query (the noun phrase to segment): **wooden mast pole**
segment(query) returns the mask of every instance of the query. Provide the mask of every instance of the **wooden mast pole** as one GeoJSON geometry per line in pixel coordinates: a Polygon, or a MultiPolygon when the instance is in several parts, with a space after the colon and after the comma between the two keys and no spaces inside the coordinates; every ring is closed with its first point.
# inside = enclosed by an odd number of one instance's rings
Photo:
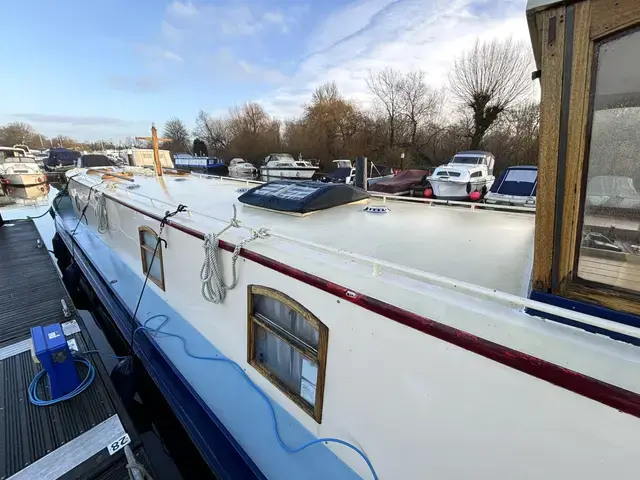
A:
{"type": "Polygon", "coordinates": [[[170,142],[172,139],[164,138],[158,138],[157,133],[157,129],[153,123],[151,128],[152,136],[150,137],[136,137],[137,140],[144,140],[152,142],[153,155],[156,174],[158,177],[162,177],[163,173],[162,167],[159,156],[159,141],[170,142]]]}

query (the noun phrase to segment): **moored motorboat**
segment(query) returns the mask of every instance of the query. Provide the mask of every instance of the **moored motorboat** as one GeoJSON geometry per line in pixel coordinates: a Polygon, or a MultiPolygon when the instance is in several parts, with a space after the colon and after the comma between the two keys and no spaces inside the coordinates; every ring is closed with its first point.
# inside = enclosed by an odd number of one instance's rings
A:
{"type": "Polygon", "coordinates": [[[504,205],[519,206],[531,208],[535,208],[536,204],[537,172],[537,167],[534,165],[525,165],[521,166],[511,166],[504,170],[499,178],[492,186],[485,198],[485,203],[496,205],[504,205]]]}
{"type": "Polygon", "coordinates": [[[283,153],[271,154],[264,158],[263,164],[260,168],[260,175],[268,179],[274,179],[278,178],[287,179],[311,179],[315,173],[320,169],[306,160],[295,160],[291,155],[283,153]]]}
{"type": "Polygon", "coordinates": [[[403,170],[394,176],[387,176],[370,184],[369,189],[373,192],[398,196],[406,195],[415,186],[423,184],[429,172],[427,170],[415,169],[411,169],[407,170],[403,170]]]}
{"type": "Polygon", "coordinates": [[[25,156],[23,150],[10,147],[0,147],[0,179],[5,185],[20,186],[22,187],[42,184],[46,182],[46,177],[35,162],[34,158],[25,156]]]}
{"type": "Polygon", "coordinates": [[[491,187],[495,179],[493,172],[495,160],[491,153],[480,151],[462,151],[453,156],[448,164],[438,167],[427,179],[428,183],[432,190],[433,194],[436,198],[448,200],[468,200],[474,192],[478,192],[480,198],[484,197],[491,187]]]}
{"type": "Polygon", "coordinates": [[[233,177],[244,177],[248,176],[252,177],[257,174],[257,170],[254,165],[241,158],[235,158],[230,161],[229,168],[229,175],[233,177]]]}

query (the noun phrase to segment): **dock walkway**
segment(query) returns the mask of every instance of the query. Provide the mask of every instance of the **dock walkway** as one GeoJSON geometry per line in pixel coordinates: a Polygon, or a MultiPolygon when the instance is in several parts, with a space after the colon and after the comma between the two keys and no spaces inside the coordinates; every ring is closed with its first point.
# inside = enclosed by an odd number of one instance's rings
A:
{"type": "Polygon", "coordinates": [[[30,327],[62,322],[67,340],[74,340],[80,352],[95,349],[94,345],[72,303],[35,225],[30,221],[20,221],[0,228],[0,480],[19,480],[26,479],[53,480],[58,478],[71,479],[112,480],[129,479],[123,447],[111,455],[108,446],[128,435],[131,441],[129,446],[140,463],[149,471],[149,463],[141,443],[98,355],[91,355],[90,360],[97,373],[89,388],[75,398],[48,407],[37,407],[29,402],[27,391],[30,382],[42,367],[31,359],[30,327]]]}

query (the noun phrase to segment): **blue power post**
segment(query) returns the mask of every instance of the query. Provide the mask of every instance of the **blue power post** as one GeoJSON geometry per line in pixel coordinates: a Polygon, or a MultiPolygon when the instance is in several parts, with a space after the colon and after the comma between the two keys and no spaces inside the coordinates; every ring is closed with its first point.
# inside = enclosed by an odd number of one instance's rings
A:
{"type": "Polygon", "coordinates": [[[58,398],[72,391],[78,387],[80,383],[74,362],[61,326],[58,322],[44,327],[40,326],[31,328],[31,333],[35,355],[41,363],[49,378],[52,399],[58,398]]]}

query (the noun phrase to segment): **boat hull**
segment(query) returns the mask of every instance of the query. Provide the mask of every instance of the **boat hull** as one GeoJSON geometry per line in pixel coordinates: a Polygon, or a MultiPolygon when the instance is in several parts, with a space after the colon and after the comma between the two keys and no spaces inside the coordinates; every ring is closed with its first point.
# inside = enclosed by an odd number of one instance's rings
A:
{"type": "Polygon", "coordinates": [[[472,192],[480,192],[483,197],[489,190],[494,180],[485,180],[474,182],[458,182],[447,180],[442,180],[430,178],[428,180],[432,188],[434,197],[437,198],[447,200],[467,200],[472,192]]]}
{"type": "Polygon", "coordinates": [[[38,185],[42,184],[46,182],[46,176],[42,173],[35,174],[37,173],[20,174],[16,173],[2,176],[4,183],[11,186],[15,186],[24,187],[38,185]]]}
{"type": "Polygon", "coordinates": [[[237,167],[229,167],[229,175],[232,176],[245,176],[254,175],[257,173],[257,169],[254,167],[255,168],[237,167]]]}
{"type": "Polygon", "coordinates": [[[311,167],[301,167],[295,168],[291,167],[287,168],[260,167],[260,174],[265,177],[268,177],[272,179],[276,178],[287,179],[311,179],[317,170],[317,168],[311,167]]]}
{"type": "MultiPolygon", "coordinates": [[[[460,480],[471,478],[563,478],[562,471],[578,478],[596,480],[616,469],[625,478],[633,478],[638,448],[632,439],[640,435],[640,381],[632,374],[638,362],[631,347],[578,329],[568,329],[486,299],[469,297],[454,287],[439,287],[391,272],[371,276],[371,266],[324,254],[293,243],[279,249],[277,238],[259,239],[237,250],[237,287],[230,290],[223,305],[214,305],[201,299],[202,242],[207,232],[217,232],[229,223],[182,213],[167,220],[162,258],[166,281],[162,289],[150,281],[141,306],[146,315],[166,315],[168,331],[182,336],[191,351],[200,356],[233,358],[240,370],[187,356],[181,342],[162,335],[146,335],[198,393],[202,402],[221,417],[228,430],[268,478],[343,479],[372,478],[362,460],[339,446],[330,449],[320,442],[298,456],[281,449],[273,434],[273,421],[263,400],[244,379],[243,370],[272,401],[284,440],[293,448],[324,437],[343,438],[362,446],[382,478],[421,478],[416,472],[432,471],[433,477],[460,480]],[[316,422],[247,362],[247,291],[256,284],[271,287],[304,304],[330,330],[322,422],[316,422]],[[458,458],[473,458],[473,462],[451,462],[450,451],[458,458]],[[379,418],[381,403],[394,418],[379,418]],[[523,476],[521,465],[527,463],[527,475],[523,476]],[[426,442],[418,453],[414,446],[426,442]]],[[[76,177],[69,182],[70,206],[77,210],[66,226],[71,238],[101,272],[107,287],[133,311],[143,281],[138,229],[148,226],[157,232],[168,206],[137,199],[135,191],[97,187],[105,197],[88,196],[99,179],[79,185],[76,177]],[[105,198],[109,230],[97,235],[97,198],[105,198]],[[77,220],[79,209],[85,212],[86,224],[77,220]]],[[[220,239],[219,262],[229,279],[233,252],[248,233],[229,228],[220,239]]],[[[451,210],[469,222],[479,214],[478,210],[451,210]]],[[[366,216],[375,223],[382,217],[366,216]]],[[[153,179],[139,178],[141,185],[153,179]]]]}

